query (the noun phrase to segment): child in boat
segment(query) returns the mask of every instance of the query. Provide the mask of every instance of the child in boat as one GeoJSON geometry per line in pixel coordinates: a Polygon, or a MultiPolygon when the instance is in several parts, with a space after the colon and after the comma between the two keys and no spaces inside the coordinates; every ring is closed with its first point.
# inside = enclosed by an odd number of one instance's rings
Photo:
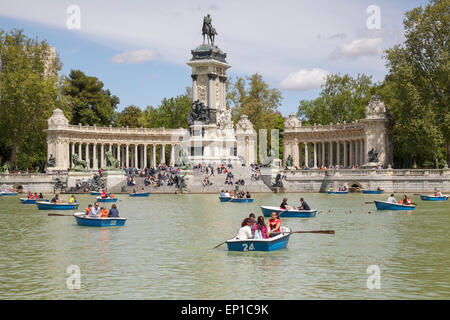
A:
{"type": "Polygon", "coordinates": [[[268,221],[267,226],[267,235],[268,237],[272,237],[277,236],[281,229],[281,221],[277,213],[276,212],[272,212],[271,217],[268,221]]]}
{"type": "Polygon", "coordinates": [[[92,206],[92,204],[89,204],[87,208],[85,210],[85,214],[88,215],[90,214],[92,206]]]}
{"type": "Polygon", "coordinates": [[[399,201],[399,204],[411,205],[412,203],[412,201],[408,198],[406,194],[404,194],[403,199],[399,201]]]}
{"type": "Polygon", "coordinates": [[[74,198],[73,194],[69,200],[69,203],[73,203],[71,204],[76,203],[75,196],[74,198]]]}
{"type": "Polygon", "coordinates": [[[251,229],[252,222],[250,218],[247,218],[242,222],[241,227],[236,237],[238,239],[239,239],[243,240],[250,239],[253,237],[251,229]]]}
{"type": "Polygon", "coordinates": [[[394,194],[391,194],[389,198],[388,197],[387,202],[394,203],[396,204],[397,202],[395,198],[394,199],[394,194]]]}
{"type": "Polygon", "coordinates": [[[106,208],[102,207],[100,209],[100,214],[101,218],[105,218],[108,217],[108,210],[107,212],[106,208]]]}
{"type": "Polygon", "coordinates": [[[280,205],[280,209],[287,210],[292,209],[290,208],[292,207],[288,206],[287,201],[288,199],[287,198],[283,198],[283,200],[281,204],[280,205]]]}
{"type": "Polygon", "coordinates": [[[101,198],[107,198],[107,194],[106,191],[103,191],[101,194],[101,198]]]}
{"type": "Polygon", "coordinates": [[[249,192],[250,191],[247,191],[246,195],[246,199],[247,197],[248,199],[252,197],[251,196],[249,192]]]}
{"type": "Polygon", "coordinates": [[[253,224],[252,228],[253,238],[256,239],[264,239],[268,238],[267,235],[267,228],[265,224],[264,218],[263,216],[259,216],[257,222],[258,223],[253,224]]]}

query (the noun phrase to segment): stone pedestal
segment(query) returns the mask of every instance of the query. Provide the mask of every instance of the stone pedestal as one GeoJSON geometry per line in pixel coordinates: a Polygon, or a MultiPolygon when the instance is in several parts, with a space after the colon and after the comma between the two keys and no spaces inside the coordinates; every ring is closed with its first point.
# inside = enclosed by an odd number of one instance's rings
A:
{"type": "Polygon", "coordinates": [[[106,178],[106,186],[108,190],[108,191],[115,192],[119,192],[123,189],[121,188],[126,186],[126,177],[123,171],[121,170],[111,170],[107,171],[104,171],[102,176],[106,178]]]}
{"type": "Polygon", "coordinates": [[[67,190],[69,190],[73,187],[76,187],[76,181],[79,180],[82,182],[85,182],[92,178],[93,174],[90,172],[85,172],[69,171],[68,174],[67,186],[67,190]]]}

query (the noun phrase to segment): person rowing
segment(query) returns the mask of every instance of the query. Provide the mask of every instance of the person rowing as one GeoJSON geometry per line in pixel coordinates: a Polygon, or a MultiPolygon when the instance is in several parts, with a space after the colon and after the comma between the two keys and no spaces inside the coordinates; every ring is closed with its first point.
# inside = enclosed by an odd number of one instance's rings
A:
{"type": "Polygon", "coordinates": [[[242,240],[250,239],[253,237],[251,227],[253,225],[253,221],[250,218],[246,218],[242,223],[237,235],[236,238],[242,240]]]}
{"type": "Polygon", "coordinates": [[[305,202],[307,201],[304,201],[304,198],[300,198],[300,207],[298,207],[298,210],[311,210],[310,206],[305,202]]]}
{"type": "Polygon", "coordinates": [[[92,217],[98,218],[100,215],[100,210],[98,202],[95,202],[94,206],[91,209],[89,213],[89,216],[92,217]]]}
{"type": "Polygon", "coordinates": [[[267,236],[269,237],[273,237],[277,235],[277,234],[274,233],[279,233],[281,229],[281,220],[276,212],[272,212],[271,214],[271,218],[268,220],[267,227],[268,231],[267,232],[267,236]]]}
{"type": "Polygon", "coordinates": [[[283,200],[281,204],[280,205],[280,209],[287,210],[289,210],[293,208],[287,204],[287,200],[288,200],[287,198],[283,198],[283,200]]]}
{"type": "Polygon", "coordinates": [[[412,204],[412,201],[408,198],[406,194],[405,193],[402,199],[402,200],[399,201],[399,204],[410,205],[412,204]]]}
{"type": "Polygon", "coordinates": [[[397,202],[398,201],[394,198],[394,194],[391,194],[389,198],[388,196],[387,202],[396,204],[397,202]]]}

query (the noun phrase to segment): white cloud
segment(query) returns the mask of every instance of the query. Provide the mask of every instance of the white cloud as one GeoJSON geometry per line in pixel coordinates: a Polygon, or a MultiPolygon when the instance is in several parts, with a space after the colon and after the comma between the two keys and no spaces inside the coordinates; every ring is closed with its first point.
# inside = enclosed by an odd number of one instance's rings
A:
{"type": "Polygon", "coordinates": [[[156,51],[147,49],[141,49],[143,50],[130,51],[115,55],[109,60],[112,62],[118,64],[128,63],[133,64],[139,64],[159,58],[159,54],[156,51]]]}
{"type": "Polygon", "coordinates": [[[329,72],[325,70],[318,68],[309,69],[301,69],[295,72],[290,73],[287,77],[280,82],[279,87],[282,89],[296,91],[303,91],[320,88],[322,84],[325,84],[325,79],[329,72]]]}
{"type": "Polygon", "coordinates": [[[382,42],[382,38],[365,38],[361,39],[357,39],[347,44],[343,44],[337,48],[331,53],[330,58],[337,59],[345,57],[348,58],[356,58],[360,56],[373,56],[380,55],[382,51],[381,46],[382,42]]]}

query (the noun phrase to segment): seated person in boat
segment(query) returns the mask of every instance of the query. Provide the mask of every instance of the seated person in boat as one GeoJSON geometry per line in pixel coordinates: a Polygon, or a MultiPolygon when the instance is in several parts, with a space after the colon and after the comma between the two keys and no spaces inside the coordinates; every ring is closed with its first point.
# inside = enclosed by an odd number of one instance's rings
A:
{"type": "Polygon", "coordinates": [[[33,197],[35,199],[39,199],[39,197],[37,193],[35,193],[33,197]]]}
{"type": "Polygon", "coordinates": [[[395,203],[396,205],[397,201],[394,197],[394,194],[391,194],[387,200],[387,202],[394,203],[395,203]]]}
{"type": "Polygon", "coordinates": [[[283,198],[283,200],[281,204],[280,205],[280,209],[287,210],[291,209],[293,207],[289,206],[288,207],[287,201],[288,199],[287,198],[283,198]]]}
{"type": "Polygon", "coordinates": [[[69,200],[69,203],[73,203],[71,204],[77,203],[77,201],[74,196],[73,194],[69,200]]]}
{"type": "Polygon", "coordinates": [[[92,204],[89,204],[87,208],[85,210],[85,214],[88,215],[89,215],[92,208],[92,204]]]}
{"type": "Polygon", "coordinates": [[[406,194],[405,193],[402,199],[402,200],[399,201],[399,204],[410,205],[412,204],[412,201],[408,198],[406,194]]]}
{"type": "Polygon", "coordinates": [[[224,190],[221,190],[220,195],[220,197],[225,197],[225,193],[224,190]]]}
{"type": "Polygon", "coordinates": [[[33,197],[32,193],[30,191],[27,196],[28,199],[32,199],[33,197]]]}
{"type": "Polygon", "coordinates": [[[249,215],[249,219],[251,219],[252,223],[253,226],[256,222],[256,218],[254,213],[250,213],[249,215]]]}
{"type": "Polygon", "coordinates": [[[100,215],[100,210],[98,202],[95,202],[94,206],[91,209],[89,215],[91,217],[99,217],[100,215]]]}
{"type": "Polygon", "coordinates": [[[103,218],[107,218],[108,216],[108,210],[106,208],[102,207],[100,209],[100,217],[103,218]]]}
{"type": "Polygon", "coordinates": [[[103,192],[101,194],[101,198],[107,198],[107,194],[105,190],[103,190],[103,192]]]}
{"type": "Polygon", "coordinates": [[[303,198],[300,198],[300,207],[299,205],[298,210],[311,210],[310,206],[305,202],[303,198]]]}
{"type": "Polygon", "coordinates": [[[442,192],[438,189],[437,189],[434,195],[438,197],[443,197],[443,196],[442,192]]]}
{"type": "Polygon", "coordinates": [[[58,194],[54,194],[56,195],[51,199],[51,203],[55,203],[59,202],[59,195],[58,194]]]}
{"type": "Polygon", "coordinates": [[[257,222],[258,223],[253,224],[252,228],[253,238],[254,239],[264,239],[268,238],[267,233],[267,228],[263,216],[259,216],[257,222]]]}
{"type": "Polygon", "coordinates": [[[250,199],[251,197],[250,193],[247,191],[246,196],[247,199],[250,199]]]}
{"type": "Polygon", "coordinates": [[[267,226],[266,224],[267,230],[267,235],[268,237],[272,237],[277,236],[281,229],[281,221],[277,213],[276,212],[272,212],[271,214],[271,218],[268,221],[267,226]]]}
{"type": "Polygon", "coordinates": [[[250,218],[246,218],[242,223],[240,228],[236,237],[238,239],[244,240],[248,239],[252,239],[253,235],[252,234],[251,227],[253,223],[250,218]]]}
{"type": "Polygon", "coordinates": [[[227,191],[229,190],[225,191],[224,197],[225,196],[226,197],[230,197],[230,193],[227,191]]]}
{"type": "Polygon", "coordinates": [[[111,192],[109,196],[110,198],[114,198],[115,197],[111,192]]]}
{"type": "Polygon", "coordinates": [[[111,208],[108,213],[108,217],[119,217],[119,212],[116,206],[116,204],[112,204],[111,208]]]}
{"type": "Polygon", "coordinates": [[[41,192],[39,195],[40,200],[41,199],[43,199],[43,194],[41,192]]]}

